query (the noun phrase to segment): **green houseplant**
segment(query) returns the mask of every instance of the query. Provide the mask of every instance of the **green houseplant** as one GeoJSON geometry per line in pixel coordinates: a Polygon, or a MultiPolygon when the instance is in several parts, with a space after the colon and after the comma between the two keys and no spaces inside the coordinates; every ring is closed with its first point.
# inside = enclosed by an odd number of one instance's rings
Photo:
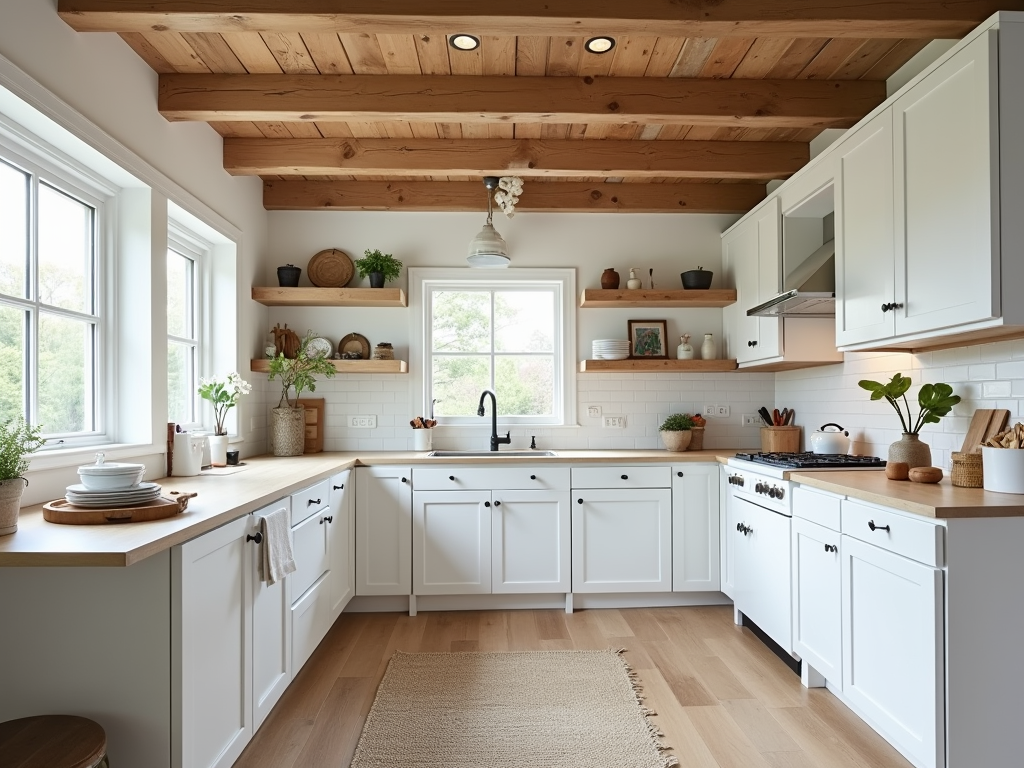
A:
{"type": "Polygon", "coordinates": [[[27,479],[23,476],[29,466],[29,455],[45,444],[45,440],[41,436],[41,427],[29,425],[23,418],[17,417],[0,424],[0,536],[12,534],[16,531],[23,492],[28,483],[27,479]]]}
{"type": "Polygon", "coordinates": [[[692,430],[695,425],[693,418],[687,414],[672,414],[666,418],[659,428],[663,443],[668,451],[675,452],[685,451],[689,446],[692,436],[692,430]]]}
{"type": "Polygon", "coordinates": [[[913,419],[910,403],[906,395],[912,384],[912,379],[897,372],[889,382],[885,383],[862,379],[858,385],[871,393],[871,401],[885,399],[897,412],[903,432],[901,440],[890,445],[887,461],[907,463],[910,468],[931,465],[930,447],[925,443],[920,442],[919,433],[924,424],[937,423],[953,409],[961,400],[960,396],[954,394],[951,386],[944,383],[922,385],[918,393],[919,414],[913,419]]]}
{"type": "Polygon", "coordinates": [[[305,426],[304,409],[298,401],[303,391],[315,392],[316,386],[315,376],[320,375],[330,378],[337,372],[331,361],[321,354],[307,354],[308,345],[317,335],[310,331],[301,339],[295,359],[289,359],[280,354],[270,360],[269,381],[280,380],[282,391],[278,406],[272,409],[272,427],[273,455],[278,456],[302,455],[304,448],[305,426]],[[289,397],[289,393],[293,388],[295,392],[294,404],[289,397]]]}
{"type": "Polygon", "coordinates": [[[390,254],[384,254],[379,250],[372,250],[366,249],[364,253],[364,258],[356,260],[354,263],[361,277],[369,277],[372,288],[383,288],[385,282],[395,281],[400,275],[403,263],[395,258],[390,254]]]}

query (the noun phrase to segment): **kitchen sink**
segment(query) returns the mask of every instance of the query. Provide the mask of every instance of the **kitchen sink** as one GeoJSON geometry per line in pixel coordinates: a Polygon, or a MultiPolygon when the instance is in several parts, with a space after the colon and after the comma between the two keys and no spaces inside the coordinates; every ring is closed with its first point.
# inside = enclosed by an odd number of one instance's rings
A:
{"type": "Polygon", "coordinates": [[[558,455],[555,452],[543,450],[527,450],[491,451],[456,451],[436,450],[428,453],[428,457],[449,458],[492,457],[554,457],[558,455]]]}

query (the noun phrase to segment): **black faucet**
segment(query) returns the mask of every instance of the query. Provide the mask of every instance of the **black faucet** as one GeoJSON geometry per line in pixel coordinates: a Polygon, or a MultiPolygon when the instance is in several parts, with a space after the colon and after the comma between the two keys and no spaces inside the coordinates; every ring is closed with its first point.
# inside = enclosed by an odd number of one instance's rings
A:
{"type": "Polygon", "coordinates": [[[496,398],[493,391],[486,389],[481,394],[478,411],[478,416],[485,416],[484,399],[489,395],[491,399],[492,409],[492,433],[490,439],[490,451],[498,452],[500,444],[511,444],[510,432],[507,432],[506,437],[499,437],[497,433],[497,413],[496,398]]]}

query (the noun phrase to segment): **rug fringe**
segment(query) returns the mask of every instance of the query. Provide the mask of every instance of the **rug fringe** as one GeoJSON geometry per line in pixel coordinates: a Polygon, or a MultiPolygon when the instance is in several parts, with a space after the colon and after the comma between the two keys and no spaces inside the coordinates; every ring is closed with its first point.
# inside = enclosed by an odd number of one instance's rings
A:
{"type": "Polygon", "coordinates": [[[659,754],[662,761],[662,768],[672,768],[679,765],[679,758],[673,754],[662,754],[673,748],[663,743],[664,733],[656,723],[651,722],[650,717],[657,715],[657,712],[643,705],[645,698],[643,694],[643,687],[639,673],[633,670],[623,655],[628,649],[624,648],[608,649],[619,658],[625,669],[634,697],[644,719],[644,722],[655,747],[659,754]]]}

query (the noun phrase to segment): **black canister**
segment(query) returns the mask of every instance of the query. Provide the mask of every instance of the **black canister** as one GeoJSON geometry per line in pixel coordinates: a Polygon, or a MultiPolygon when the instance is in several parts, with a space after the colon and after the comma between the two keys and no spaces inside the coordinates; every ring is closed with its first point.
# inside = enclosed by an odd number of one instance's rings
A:
{"type": "Polygon", "coordinates": [[[290,264],[277,268],[278,281],[280,287],[297,287],[302,269],[290,264]]]}

